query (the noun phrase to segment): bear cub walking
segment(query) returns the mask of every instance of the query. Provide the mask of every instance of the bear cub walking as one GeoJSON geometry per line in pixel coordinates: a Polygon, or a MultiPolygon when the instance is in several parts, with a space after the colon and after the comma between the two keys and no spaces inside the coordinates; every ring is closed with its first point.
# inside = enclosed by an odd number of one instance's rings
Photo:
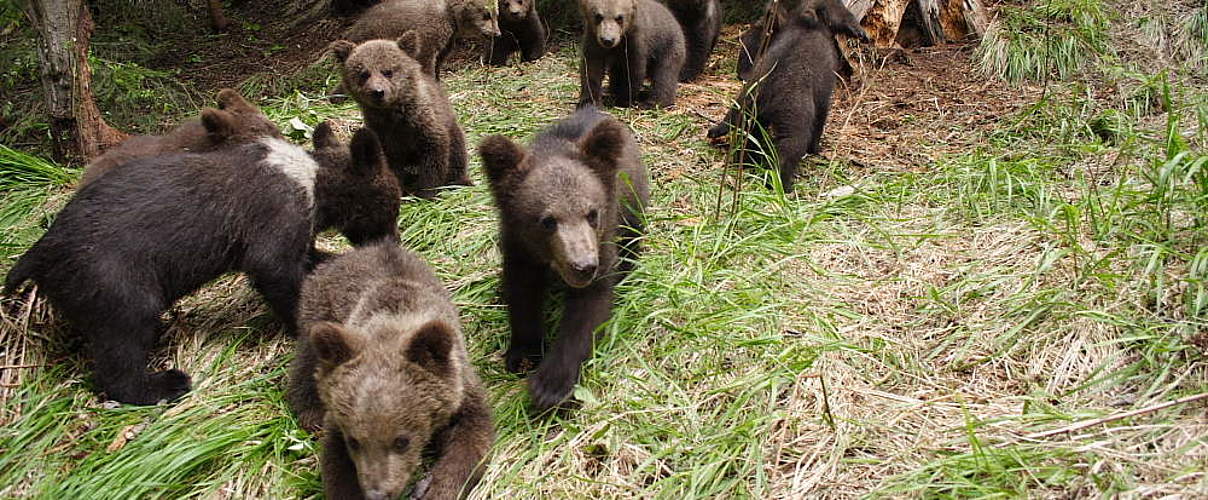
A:
{"type": "MultiPolygon", "coordinates": [[[[86,338],[97,388],[111,399],[130,404],[153,404],[161,400],[172,400],[189,390],[190,377],[176,369],[147,374],[148,352],[159,336],[161,314],[177,300],[230,270],[244,271],[278,317],[292,332],[298,296],[313,240],[314,212],[336,202],[351,213],[365,213],[360,200],[380,198],[373,191],[381,189],[356,172],[328,176],[304,150],[279,139],[268,138],[208,153],[175,154],[137,160],[117,168],[80,189],[37,243],[21,257],[5,279],[5,293],[12,294],[27,280],[34,280],[61,316],[86,338]],[[336,200],[327,199],[317,182],[341,182],[352,196],[336,200]]],[[[391,217],[389,223],[372,228],[353,219],[341,223],[360,228],[366,238],[395,236],[395,222],[391,217]]],[[[363,129],[354,139],[354,149],[378,148],[372,132],[363,129]]],[[[376,209],[397,214],[397,197],[392,205],[376,209]]],[[[369,220],[384,221],[389,216],[370,214],[369,220]]]]}
{"type": "Polygon", "coordinates": [[[418,61],[428,74],[439,80],[444,62],[458,39],[481,39],[488,40],[500,34],[495,13],[489,10],[482,0],[388,0],[365,11],[346,34],[346,38],[357,44],[375,39],[396,39],[408,32],[416,33],[421,43],[409,55],[418,61]]]}
{"type": "Polygon", "coordinates": [[[366,125],[381,138],[390,167],[396,174],[405,194],[431,198],[436,195],[438,187],[450,185],[471,185],[467,170],[467,157],[464,134],[457,121],[442,85],[422,70],[420,63],[407,54],[416,52],[420,42],[415,32],[408,32],[397,41],[373,40],[357,45],[345,40],[333,42],[331,49],[343,66],[343,85],[355,99],[362,111],[366,125]]]}
{"type": "Polygon", "coordinates": [[[491,65],[500,66],[505,65],[512,53],[520,50],[522,62],[530,62],[542,58],[546,49],[546,31],[536,7],[536,0],[498,0],[499,22],[499,35],[494,38],[487,51],[487,60],[491,65]]]}
{"type": "Polygon", "coordinates": [[[629,107],[639,100],[639,94],[646,79],[653,81],[650,97],[642,102],[643,107],[669,107],[674,104],[677,87],[685,58],[685,45],[683,31],[667,7],[652,0],[579,0],[585,28],[582,43],[583,57],[581,72],[581,91],[579,107],[589,104],[601,106],[603,97],[602,83],[606,72],[609,78],[609,86],[617,107],[629,107]]]}
{"type": "MultiPolygon", "coordinates": [[[[784,192],[792,192],[799,162],[805,155],[818,153],[822,135],[831,104],[831,99],[841,58],[828,23],[841,23],[855,30],[862,30],[845,7],[825,15],[829,4],[837,0],[802,0],[802,10],[798,14],[789,16],[774,34],[766,52],[751,70],[751,77],[736,99],[738,107],[731,108],[721,123],[709,130],[709,139],[719,139],[729,134],[732,129],[740,126],[743,110],[753,115],[748,127],[757,125],[770,132],[779,160],[779,175],[784,192]],[[820,23],[820,18],[829,19],[820,23]]],[[[742,141],[746,144],[731,144],[731,147],[757,148],[752,141],[742,141]]]]}
{"type": "Polygon", "coordinates": [[[305,282],[300,303],[301,342],[290,372],[289,401],[305,429],[324,428],[321,469],[327,499],[396,499],[410,482],[425,450],[434,451],[437,457],[424,498],[453,499],[477,483],[478,467],[495,439],[491,413],[480,381],[468,359],[457,311],[443,285],[421,258],[388,240],[350,251],[320,266],[305,282]]]}
{"type": "Polygon", "coordinates": [[[586,107],[537,135],[528,149],[500,135],[485,139],[479,150],[500,217],[504,298],[508,306],[511,340],[506,356],[506,369],[520,374],[536,364],[536,373],[528,380],[534,406],[539,410],[549,409],[567,398],[578,379],[581,365],[590,356],[596,330],[611,314],[614,287],[628,267],[620,258],[636,259],[642,226],[641,215],[649,198],[647,173],[631,133],[622,123],[592,107],[586,107]],[[551,349],[544,355],[543,307],[548,287],[558,280],[567,285],[562,320],[551,349]]]}

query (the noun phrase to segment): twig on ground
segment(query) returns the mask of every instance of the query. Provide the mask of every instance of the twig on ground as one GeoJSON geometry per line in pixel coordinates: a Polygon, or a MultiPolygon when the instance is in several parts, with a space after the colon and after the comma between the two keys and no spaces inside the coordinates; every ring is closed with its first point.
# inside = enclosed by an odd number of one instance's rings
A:
{"type": "Polygon", "coordinates": [[[1170,407],[1208,399],[1208,392],[1198,394],[1138,409],[1098,418],[1079,422],[1059,428],[1027,435],[1025,439],[1039,439],[1051,436],[1075,431],[1101,424],[1157,411],[1170,407]]]}

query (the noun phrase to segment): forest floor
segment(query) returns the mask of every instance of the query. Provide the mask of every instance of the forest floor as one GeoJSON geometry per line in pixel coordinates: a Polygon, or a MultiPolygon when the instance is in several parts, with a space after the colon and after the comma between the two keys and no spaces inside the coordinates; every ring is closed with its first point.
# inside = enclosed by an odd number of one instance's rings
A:
{"type": "MultiPolygon", "coordinates": [[[[398,223],[405,245],[428,259],[459,305],[470,354],[489,390],[499,436],[474,498],[997,496],[1062,497],[1208,495],[1208,412],[1202,402],[1148,411],[1149,406],[1208,391],[1208,156],[1204,151],[1208,112],[1196,98],[1206,86],[1159,85],[1161,106],[1120,113],[1122,122],[1101,123],[1105,112],[1129,101],[1109,92],[1068,83],[1007,84],[973,70],[974,45],[950,45],[887,56],[866,52],[852,84],[839,89],[820,157],[806,159],[795,195],[783,195],[764,169],[727,170],[725,152],[706,144],[704,132],[739,88],[733,77],[736,27],[730,27],[704,79],[681,87],[677,106],[663,111],[609,110],[633,129],[653,178],[644,254],[619,291],[618,303],[575,392],[580,408],[548,416],[531,413],[523,380],[501,367],[509,334],[500,297],[497,222],[477,157],[471,161],[475,187],[448,190],[434,201],[407,200],[398,223]],[[1045,436],[1038,433],[1131,410],[1146,410],[1132,417],[1045,436]]],[[[76,340],[44,301],[8,300],[0,311],[0,497],[79,498],[183,497],[232,498],[312,498],[321,492],[314,439],[299,428],[283,399],[284,374],[294,346],[243,276],[228,275],[175,305],[153,365],[179,367],[194,376],[195,389],[178,402],[156,407],[119,406],[97,399],[76,340]]],[[[471,146],[490,133],[525,139],[573,109],[578,93],[576,48],[569,42],[536,63],[487,69],[468,57],[456,60],[444,80],[471,146]]],[[[253,70],[240,84],[298,142],[321,120],[332,120],[345,138],[361,123],[353,102],[331,103],[332,67],[313,58],[283,71],[253,70]]],[[[1,210],[3,270],[32,243],[69,198],[76,169],[44,165],[55,179],[21,192],[38,202],[1,210]]],[[[236,82],[223,71],[192,84],[199,95],[236,82]]],[[[341,237],[325,234],[321,245],[334,250],[346,247],[341,237]]]]}

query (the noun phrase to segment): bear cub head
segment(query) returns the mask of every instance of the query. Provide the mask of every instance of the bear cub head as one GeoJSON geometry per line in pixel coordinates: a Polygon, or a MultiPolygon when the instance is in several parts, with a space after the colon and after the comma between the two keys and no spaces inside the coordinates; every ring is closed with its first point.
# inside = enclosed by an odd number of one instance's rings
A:
{"type": "Polygon", "coordinates": [[[464,389],[453,350],[458,329],[442,320],[400,315],[386,315],[356,329],[332,322],[315,323],[307,332],[320,361],[316,377],[319,395],[326,409],[325,425],[328,431],[337,431],[342,435],[347,454],[354,464],[361,488],[371,498],[396,498],[409,483],[421,460],[421,454],[435,433],[446,426],[458,408],[464,389]]]}
{"type": "Polygon", "coordinates": [[[317,206],[315,232],[336,228],[356,247],[379,239],[398,241],[397,222],[401,192],[397,178],[390,170],[376,134],[368,128],[359,129],[347,146],[337,139],[329,122],[322,122],[313,132],[314,151],[310,155],[320,167],[317,198],[324,201],[317,206]]]}
{"type": "Polygon", "coordinates": [[[534,0],[499,0],[498,6],[500,18],[515,22],[521,21],[527,18],[534,5],[534,0]]]}
{"type": "Polygon", "coordinates": [[[580,0],[580,8],[582,12],[585,29],[597,42],[602,47],[608,49],[617,47],[632,28],[637,8],[637,0],[580,0]]]}
{"type": "Polygon", "coordinates": [[[600,122],[576,142],[566,145],[538,140],[531,151],[502,136],[488,137],[479,148],[506,230],[517,236],[513,241],[526,246],[531,255],[549,264],[570,287],[582,288],[592,284],[601,269],[611,263],[601,261],[601,244],[611,239],[610,232],[614,230],[616,214],[614,187],[627,139],[627,131],[620,122],[610,118],[600,122]]]}
{"type": "Polygon", "coordinates": [[[278,127],[264,115],[258,107],[248,101],[236,91],[231,89],[221,89],[217,96],[218,109],[207,108],[201,114],[201,121],[211,142],[216,145],[221,144],[241,144],[265,137],[284,139],[278,127]]]}
{"type": "Polygon", "coordinates": [[[492,38],[500,35],[495,13],[491,10],[480,0],[452,0],[449,8],[454,19],[457,30],[456,36],[463,39],[484,38],[492,38]]]}
{"type": "Polygon", "coordinates": [[[408,31],[396,41],[382,40],[371,40],[358,45],[345,39],[331,43],[330,49],[339,62],[343,63],[342,76],[344,87],[364,109],[385,109],[408,105],[418,92],[419,80],[423,74],[422,65],[408,54],[418,54],[420,49],[419,36],[413,31],[408,31]]]}

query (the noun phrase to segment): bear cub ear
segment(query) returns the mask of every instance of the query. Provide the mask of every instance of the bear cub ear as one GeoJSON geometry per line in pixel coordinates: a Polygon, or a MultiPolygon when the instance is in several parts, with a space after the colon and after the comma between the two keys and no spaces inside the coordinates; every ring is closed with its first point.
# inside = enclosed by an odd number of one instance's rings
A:
{"type": "Polygon", "coordinates": [[[396,43],[400,49],[413,58],[417,58],[422,47],[418,33],[414,30],[409,30],[400,36],[396,43]]]}
{"type": "Polygon", "coordinates": [[[334,147],[338,147],[340,144],[329,121],[325,121],[316,126],[312,133],[312,140],[315,150],[319,150],[334,147]]]}
{"type": "Polygon", "coordinates": [[[357,46],[354,43],[346,40],[338,40],[331,43],[328,48],[338,61],[342,63],[346,61],[353,50],[357,46]]]}
{"type": "Polygon", "coordinates": [[[406,358],[410,361],[440,376],[446,376],[450,374],[452,367],[452,353],[453,341],[452,337],[456,334],[445,322],[437,320],[429,322],[421,327],[414,335],[405,352],[406,358]]]}
{"type": "Polygon", "coordinates": [[[311,326],[306,333],[318,356],[319,360],[330,366],[337,366],[346,362],[355,357],[358,351],[359,344],[354,337],[338,323],[330,322],[321,322],[311,326]]]}
{"type": "Polygon", "coordinates": [[[258,108],[250,103],[237,91],[229,88],[223,88],[218,92],[217,97],[218,109],[235,112],[259,112],[258,108]]]}
{"type": "Polygon", "coordinates": [[[201,116],[201,121],[211,140],[216,143],[222,142],[236,134],[238,127],[238,122],[233,114],[227,111],[217,109],[207,108],[202,111],[201,116]]]}
{"type": "Polygon", "coordinates": [[[479,154],[482,159],[485,172],[492,183],[497,183],[511,174],[522,173],[526,167],[524,162],[526,154],[524,149],[503,135],[493,135],[483,140],[479,146],[479,154]]]}
{"type": "Polygon", "coordinates": [[[372,176],[377,172],[380,165],[384,160],[384,156],[378,136],[370,128],[362,128],[355,133],[350,144],[350,149],[352,160],[352,172],[361,176],[372,176]]]}
{"type": "Polygon", "coordinates": [[[627,132],[624,125],[614,118],[609,117],[601,121],[579,141],[580,153],[587,159],[590,167],[599,175],[606,177],[614,174],[618,166],[618,161],[623,153],[627,132]]]}

